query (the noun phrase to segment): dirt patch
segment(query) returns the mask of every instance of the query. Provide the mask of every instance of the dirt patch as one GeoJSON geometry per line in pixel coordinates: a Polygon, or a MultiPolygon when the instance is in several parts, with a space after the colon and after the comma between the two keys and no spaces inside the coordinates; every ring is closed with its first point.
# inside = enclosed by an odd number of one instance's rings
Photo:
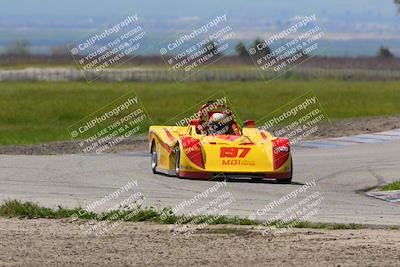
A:
{"type": "MultiPolygon", "coordinates": [[[[332,137],[336,137],[352,135],[377,132],[400,128],[400,116],[391,116],[387,117],[371,117],[334,121],[330,124],[324,124],[318,125],[319,129],[317,134],[306,139],[312,139],[332,137]]],[[[73,154],[82,153],[81,149],[76,141],[63,141],[59,142],[56,142],[44,144],[28,145],[0,146],[0,154],[34,155],[65,154],[73,154]]],[[[147,136],[143,135],[139,135],[132,138],[124,140],[117,145],[113,146],[109,153],[114,153],[124,151],[145,151],[148,149],[147,136]]]]}
{"type": "MultiPolygon", "coordinates": [[[[0,154],[19,155],[41,155],[64,154],[76,154],[83,153],[82,149],[77,141],[58,141],[60,142],[55,142],[43,144],[23,145],[0,146],[0,154]]],[[[148,145],[147,136],[143,135],[139,135],[134,137],[125,139],[117,145],[112,146],[108,153],[115,153],[123,151],[144,151],[148,149],[148,145]]]]}
{"type": "Polygon", "coordinates": [[[400,116],[383,116],[381,117],[370,117],[332,121],[332,125],[328,124],[319,125],[319,129],[317,137],[316,135],[311,138],[330,137],[337,137],[353,135],[361,134],[365,134],[378,132],[396,129],[400,128],[400,116]]]}
{"type": "Polygon", "coordinates": [[[83,236],[78,223],[67,220],[52,220],[42,219],[30,220],[8,219],[2,218],[0,224],[0,266],[7,266],[106,266],[172,266],[204,265],[211,266],[348,266],[397,266],[400,262],[400,230],[371,229],[357,230],[323,230],[295,229],[274,237],[265,237],[250,227],[242,227],[236,232],[237,226],[218,226],[210,228],[229,228],[229,231],[202,231],[187,237],[181,235],[173,236],[167,225],[155,225],[147,223],[122,223],[114,232],[105,237],[83,236]]]}

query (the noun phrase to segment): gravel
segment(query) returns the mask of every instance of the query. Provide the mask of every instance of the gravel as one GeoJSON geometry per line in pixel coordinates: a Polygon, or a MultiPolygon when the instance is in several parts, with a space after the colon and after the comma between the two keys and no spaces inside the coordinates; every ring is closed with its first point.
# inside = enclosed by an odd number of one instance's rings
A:
{"type": "Polygon", "coordinates": [[[172,234],[170,226],[145,223],[122,222],[111,233],[101,237],[83,235],[79,227],[80,223],[69,220],[31,219],[10,219],[0,218],[0,266],[157,266],[187,266],[191,265],[222,266],[383,266],[400,266],[400,231],[385,229],[339,230],[292,229],[275,236],[264,236],[258,231],[246,226],[209,226],[188,236],[172,234]]]}

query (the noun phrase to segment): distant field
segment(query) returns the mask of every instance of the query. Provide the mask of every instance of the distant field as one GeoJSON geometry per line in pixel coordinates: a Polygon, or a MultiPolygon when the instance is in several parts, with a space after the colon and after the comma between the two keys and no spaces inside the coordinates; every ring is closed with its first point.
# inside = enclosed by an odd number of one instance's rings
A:
{"type": "Polygon", "coordinates": [[[6,82],[0,83],[0,144],[22,144],[39,143],[69,139],[67,127],[124,94],[133,90],[137,93],[152,119],[156,123],[163,123],[218,91],[224,90],[242,119],[259,119],[279,107],[310,90],[314,90],[330,119],[341,119],[345,118],[400,114],[400,82],[352,82],[328,80],[310,81],[277,80],[270,83],[260,82],[186,83],[96,83],[88,84],[84,82],[6,82]]]}
{"type": "MultiPolygon", "coordinates": [[[[383,60],[376,57],[328,57],[316,56],[310,58],[300,65],[304,68],[342,69],[386,70],[400,70],[400,58],[396,58],[389,60],[383,60]]],[[[76,64],[70,54],[62,55],[14,55],[0,54],[0,69],[5,68],[41,67],[68,66],[75,66],[76,64]]],[[[165,66],[165,62],[160,56],[155,54],[156,55],[138,56],[133,58],[121,65],[121,67],[148,66],[165,66]]],[[[242,67],[254,66],[253,62],[247,58],[230,55],[226,55],[219,60],[208,67],[217,68],[227,66],[244,66],[242,67]]]]}

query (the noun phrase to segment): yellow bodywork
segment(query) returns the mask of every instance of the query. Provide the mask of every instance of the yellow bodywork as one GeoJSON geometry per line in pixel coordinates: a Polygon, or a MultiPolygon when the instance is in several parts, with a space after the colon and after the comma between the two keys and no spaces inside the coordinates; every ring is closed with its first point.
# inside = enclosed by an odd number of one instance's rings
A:
{"type": "Polygon", "coordinates": [[[157,153],[157,167],[159,171],[169,174],[175,174],[176,150],[184,151],[181,140],[185,137],[191,137],[200,141],[202,147],[201,151],[204,164],[204,168],[201,168],[190,160],[186,153],[180,153],[180,170],[183,172],[203,172],[231,174],[268,174],[291,173],[291,165],[292,159],[290,153],[285,163],[277,169],[274,169],[272,140],[277,138],[265,131],[261,132],[258,128],[243,128],[241,136],[226,137],[229,139],[213,136],[201,135],[196,132],[196,127],[190,125],[185,127],[165,126],[151,126],[149,129],[149,149],[154,146],[157,153]]]}

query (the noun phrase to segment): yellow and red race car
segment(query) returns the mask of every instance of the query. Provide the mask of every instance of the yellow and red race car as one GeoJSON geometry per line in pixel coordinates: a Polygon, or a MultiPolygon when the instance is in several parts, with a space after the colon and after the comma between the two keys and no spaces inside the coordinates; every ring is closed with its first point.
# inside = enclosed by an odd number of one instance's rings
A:
{"type": "Polygon", "coordinates": [[[239,127],[234,115],[229,108],[214,101],[209,101],[200,108],[194,119],[190,120],[187,126],[149,126],[149,147],[151,155],[151,167],[154,173],[162,173],[183,178],[202,179],[210,179],[221,174],[228,177],[246,177],[258,179],[268,178],[283,183],[290,183],[292,179],[292,159],[288,139],[274,137],[268,132],[256,128],[254,121],[245,121],[242,127],[239,127]]]}

